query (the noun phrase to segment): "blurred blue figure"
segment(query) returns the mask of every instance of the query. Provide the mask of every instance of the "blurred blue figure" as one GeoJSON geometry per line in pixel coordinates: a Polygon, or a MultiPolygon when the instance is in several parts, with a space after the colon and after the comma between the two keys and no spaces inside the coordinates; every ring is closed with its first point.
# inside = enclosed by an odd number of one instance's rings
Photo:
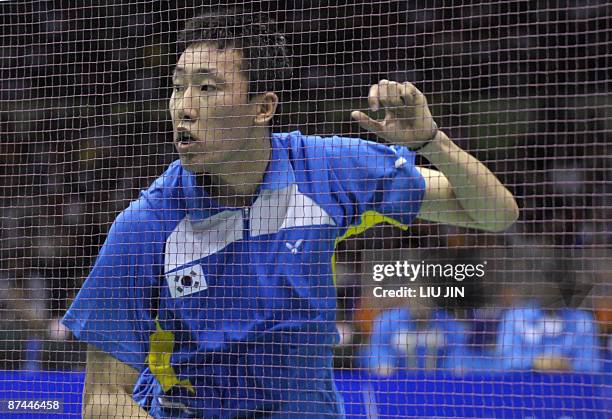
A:
{"type": "Polygon", "coordinates": [[[396,370],[449,368],[451,359],[450,354],[465,345],[467,328],[446,311],[438,309],[432,311],[427,321],[418,320],[414,319],[408,307],[399,307],[385,310],[374,321],[374,325],[369,345],[363,350],[360,364],[365,368],[378,375],[384,376],[393,374],[396,370]]]}
{"type": "Polygon", "coordinates": [[[26,342],[25,349],[25,357],[22,365],[22,369],[30,373],[41,371],[42,367],[43,341],[42,339],[36,337],[32,337],[26,342]]]}
{"type": "Polygon", "coordinates": [[[504,369],[509,370],[569,370],[577,372],[598,372],[602,368],[594,319],[591,313],[582,310],[567,308],[563,308],[555,310],[546,310],[534,303],[532,305],[508,310],[502,320],[498,338],[497,351],[504,369]]]}
{"type": "Polygon", "coordinates": [[[612,337],[608,337],[606,341],[606,347],[604,350],[605,353],[604,358],[604,372],[607,374],[612,374],[612,337]]]}
{"type": "Polygon", "coordinates": [[[465,324],[468,325],[467,336],[463,345],[458,345],[452,348],[448,353],[448,360],[445,366],[454,372],[460,374],[471,372],[488,374],[492,372],[497,372],[502,371],[498,355],[495,350],[495,345],[500,322],[503,314],[503,309],[492,307],[484,308],[469,310],[469,316],[465,324]]]}

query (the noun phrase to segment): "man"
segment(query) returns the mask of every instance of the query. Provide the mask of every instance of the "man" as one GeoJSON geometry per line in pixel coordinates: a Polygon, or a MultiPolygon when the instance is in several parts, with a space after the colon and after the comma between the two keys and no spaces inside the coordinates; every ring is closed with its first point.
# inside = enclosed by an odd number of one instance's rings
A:
{"type": "Polygon", "coordinates": [[[344,417],[343,405],[332,380],[332,346],[337,342],[332,257],[336,242],[382,221],[406,225],[417,215],[423,219],[500,232],[516,220],[518,211],[513,197],[486,167],[454,144],[433,122],[423,95],[412,85],[383,80],[369,89],[370,108],[386,110],[385,121],[376,121],[357,111],[351,114],[361,125],[397,146],[388,146],[356,139],[307,137],[299,133],[271,134],[269,125],[278,107],[277,90],[289,67],[282,36],[275,33],[266,18],[225,11],[193,18],[179,38],[185,47],[173,73],[174,91],[170,100],[175,145],[180,158],[116,219],[90,275],[63,321],[78,338],[89,343],[83,412],[85,417],[130,417],[285,418],[344,417]],[[417,149],[442,171],[414,167],[415,154],[408,147],[417,149]]]}
{"type": "Polygon", "coordinates": [[[362,349],[360,363],[374,374],[381,376],[389,376],[398,370],[448,368],[452,367],[453,358],[451,354],[459,351],[465,347],[468,333],[467,327],[450,312],[443,309],[428,307],[414,309],[407,304],[399,306],[384,310],[374,320],[372,333],[368,345],[362,349]]]}
{"type": "Polygon", "coordinates": [[[500,367],[505,370],[573,371],[584,373],[593,373],[601,370],[602,365],[599,349],[597,328],[593,314],[587,311],[566,306],[557,278],[559,273],[553,272],[554,278],[532,283],[528,293],[505,311],[501,320],[496,348],[498,358],[502,361],[500,367]]]}

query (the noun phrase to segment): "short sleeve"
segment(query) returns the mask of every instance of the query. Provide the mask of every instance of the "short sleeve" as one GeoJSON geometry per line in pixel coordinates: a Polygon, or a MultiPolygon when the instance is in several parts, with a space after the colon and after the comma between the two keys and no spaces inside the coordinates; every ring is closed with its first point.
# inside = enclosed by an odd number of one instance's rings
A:
{"type": "Polygon", "coordinates": [[[424,196],[426,184],[425,180],[415,166],[415,153],[403,146],[390,146],[360,139],[337,137],[332,137],[331,141],[327,143],[328,157],[338,185],[342,190],[347,200],[344,204],[350,206],[348,213],[354,218],[358,217],[367,211],[374,211],[406,225],[410,224],[418,214],[424,196]]]}
{"type": "Polygon", "coordinates": [[[147,230],[156,229],[143,220],[138,207],[133,205],[122,213],[115,221],[99,254],[94,266],[76,298],[62,320],[63,324],[71,330],[77,339],[89,343],[138,370],[142,370],[148,350],[148,340],[150,332],[155,328],[152,311],[155,307],[156,287],[154,239],[147,234],[147,230]]]}

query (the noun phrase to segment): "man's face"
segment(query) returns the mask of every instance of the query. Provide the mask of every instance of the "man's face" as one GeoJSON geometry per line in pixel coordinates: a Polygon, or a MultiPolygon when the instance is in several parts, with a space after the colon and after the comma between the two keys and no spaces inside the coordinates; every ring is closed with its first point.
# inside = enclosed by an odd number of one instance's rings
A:
{"type": "Polygon", "coordinates": [[[230,162],[244,160],[244,153],[248,148],[254,126],[254,118],[257,106],[248,100],[248,81],[246,75],[240,70],[242,55],[239,50],[232,48],[218,50],[214,44],[201,43],[193,45],[186,49],[179,59],[173,76],[174,87],[169,106],[173,123],[174,143],[179,154],[183,167],[195,173],[223,171],[220,165],[230,162]]]}

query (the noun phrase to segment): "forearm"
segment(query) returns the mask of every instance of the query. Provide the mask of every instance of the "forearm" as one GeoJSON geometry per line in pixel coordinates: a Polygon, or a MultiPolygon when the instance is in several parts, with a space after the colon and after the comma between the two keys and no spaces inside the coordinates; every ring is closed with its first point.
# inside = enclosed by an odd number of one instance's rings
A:
{"type": "Polygon", "coordinates": [[[139,376],[138,371],[128,365],[121,362],[92,345],[88,345],[85,383],[84,384],[82,414],[84,418],[151,418],[131,397],[131,392],[139,376]]]}
{"type": "Polygon", "coordinates": [[[518,217],[518,207],[514,198],[510,192],[485,165],[451,141],[441,130],[429,144],[418,152],[429,160],[441,172],[447,177],[452,186],[454,194],[462,207],[474,221],[492,231],[500,231],[509,227],[518,217]]]}
{"type": "Polygon", "coordinates": [[[93,388],[84,394],[82,413],[84,419],[95,418],[151,418],[132,398],[129,394],[118,389],[113,389],[100,385],[93,388]]]}

